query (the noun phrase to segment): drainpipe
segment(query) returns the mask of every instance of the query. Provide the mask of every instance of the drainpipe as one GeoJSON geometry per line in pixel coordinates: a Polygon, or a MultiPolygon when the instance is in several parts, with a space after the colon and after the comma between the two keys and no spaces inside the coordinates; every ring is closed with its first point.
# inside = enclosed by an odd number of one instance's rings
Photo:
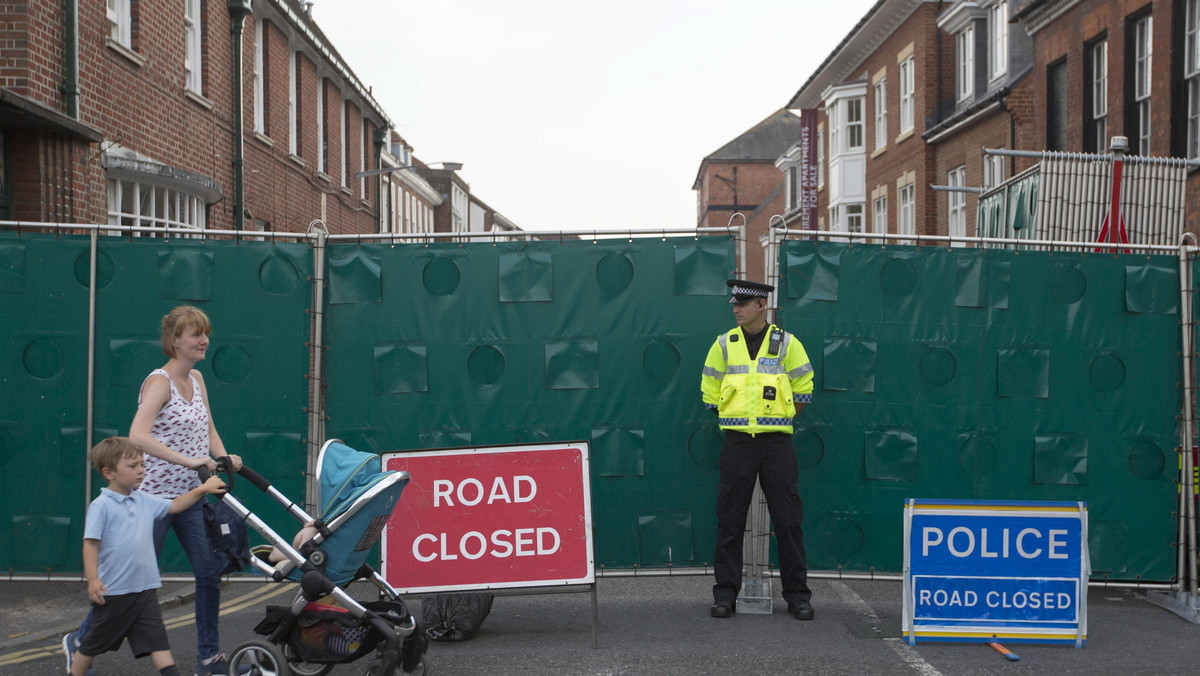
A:
{"type": "Polygon", "coordinates": [[[69,117],[78,119],[78,102],[79,98],[78,69],[78,0],[65,0],[64,11],[65,16],[64,35],[65,67],[65,78],[63,86],[63,91],[65,95],[66,113],[69,117]]]}
{"type": "MultiPolygon", "coordinates": [[[[373,135],[374,151],[374,162],[375,168],[381,168],[382,156],[382,151],[389,135],[389,131],[387,127],[376,128],[373,135]]],[[[384,175],[381,174],[376,177],[377,182],[376,203],[376,226],[379,233],[384,231],[382,220],[383,186],[384,175]]]]}
{"type": "Polygon", "coordinates": [[[244,229],[245,195],[243,111],[243,26],[245,18],[252,13],[252,0],[227,0],[227,8],[231,17],[231,31],[233,55],[233,98],[234,154],[233,162],[235,194],[233,228],[240,231],[244,229]]]}

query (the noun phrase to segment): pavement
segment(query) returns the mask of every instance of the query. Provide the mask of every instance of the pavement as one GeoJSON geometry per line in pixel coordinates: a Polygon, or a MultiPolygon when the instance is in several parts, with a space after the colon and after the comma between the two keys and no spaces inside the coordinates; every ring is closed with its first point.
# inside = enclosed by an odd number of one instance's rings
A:
{"type": "MultiPolygon", "coordinates": [[[[1200,674],[1200,627],[1146,600],[1144,592],[1114,587],[1090,589],[1088,600],[1088,644],[1081,649],[1062,645],[1004,644],[1020,658],[1014,662],[983,644],[919,643],[912,647],[900,636],[901,588],[900,582],[811,578],[817,619],[804,623],[789,616],[776,587],[772,615],[739,614],[727,619],[710,618],[711,577],[695,575],[669,576],[603,577],[597,580],[599,623],[593,627],[592,596],[586,588],[571,588],[565,593],[496,596],[492,611],[475,637],[464,642],[432,642],[427,657],[430,674],[569,674],[592,675],[643,674],[726,674],[730,673],[891,675],[1060,674],[1117,675],[1200,674]]],[[[75,627],[86,610],[86,588],[82,582],[0,582],[0,676],[62,674],[61,636],[75,627]]],[[[252,627],[262,618],[264,605],[284,603],[295,587],[254,582],[228,582],[223,592],[221,631],[225,651],[256,637],[252,627]]],[[[189,648],[196,636],[190,622],[192,585],[170,581],[159,591],[174,653],[183,673],[190,673],[195,661],[189,648]]],[[[124,651],[98,657],[96,666],[100,674],[154,674],[148,660],[135,661],[124,651]]],[[[370,661],[335,667],[333,675],[364,673],[370,661]]],[[[363,600],[373,598],[374,588],[361,583],[350,589],[363,600]]],[[[420,608],[419,599],[408,599],[414,608],[420,608]]]]}

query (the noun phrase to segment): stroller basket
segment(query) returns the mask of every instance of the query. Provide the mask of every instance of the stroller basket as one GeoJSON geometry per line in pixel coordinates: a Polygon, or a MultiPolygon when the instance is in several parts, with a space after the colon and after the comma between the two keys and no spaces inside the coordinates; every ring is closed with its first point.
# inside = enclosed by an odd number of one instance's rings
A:
{"type": "MultiPolygon", "coordinates": [[[[292,625],[285,635],[280,637],[278,642],[288,645],[299,660],[313,663],[334,664],[354,661],[374,650],[385,637],[367,621],[356,617],[343,607],[311,602],[292,623],[290,608],[283,606],[268,606],[266,616],[255,628],[256,633],[276,639],[273,635],[280,626],[292,625]]],[[[365,607],[397,626],[410,616],[402,601],[378,601],[363,603],[365,607]]],[[[412,649],[406,644],[402,654],[412,653],[412,649]]],[[[423,641],[425,637],[417,637],[417,641],[423,641]]]]}

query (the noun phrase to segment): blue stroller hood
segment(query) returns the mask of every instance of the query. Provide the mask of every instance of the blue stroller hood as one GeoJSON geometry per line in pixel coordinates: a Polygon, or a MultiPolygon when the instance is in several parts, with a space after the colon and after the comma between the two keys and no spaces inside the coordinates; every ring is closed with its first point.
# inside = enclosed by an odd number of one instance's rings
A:
{"type": "MultiPolygon", "coordinates": [[[[355,450],[338,440],[330,440],[323,446],[318,459],[317,475],[319,486],[318,503],[321,509],[319,516],[333,533],[320,544],[327,556],[326,574],[334,584],[341,585],[351,581],[380,536],[409,479],[408,472],[383,472],[379,455],[355,450]]],[[[288,578],[299,580],[300,570],[294,568],[288,578]]]]}
{"type": "Polygon", "coordinates": [[[370,488],[381,476],[381,457],[375,454],[358,451],[337,440],[330,440],[322,448],[318,458],[317,475],[319,482],[317,501],[320,505],[320,518],[329,523],[346,510],[356,498],[370,488]]]}

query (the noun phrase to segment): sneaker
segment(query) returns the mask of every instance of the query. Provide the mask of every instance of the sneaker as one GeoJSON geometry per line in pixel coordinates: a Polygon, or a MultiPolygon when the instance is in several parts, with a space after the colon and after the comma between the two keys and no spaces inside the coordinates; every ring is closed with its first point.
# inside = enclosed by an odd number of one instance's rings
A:
{"type": "MultiPolygon", "coordinates": [[[[228,672],[228,663],[227,658],[223,652],[216,655],[203,661],[198,662],[195,674],[195,676],[227,676],[228,672]]],[[[251,669],[249,664],[240,668],[238,672],[240,676],[250,673],[251,669]]]]}
{"type": "MultiPolygon", "coordinates": [[[[65,655],[66,663],[66,671],[70,673],[75,653],[79,646],[79,642],[76,636],[77,631],[63,635],[62,646],[65,655]]],[[[96,676],[96,673],[92,667],[89,667],[86,673],[89,676],[96,676]]]]}

